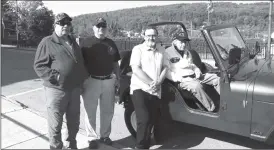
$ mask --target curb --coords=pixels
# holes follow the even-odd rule
[[[16,48],[18,47],[14,47],[2,46],[1,44],[1,50],[3,48],[12,50],[16,50],[21,51],[21,50],[26,51],[31,51],[35,52],[36,50],[36,48],[26,48],[22,47]]]
[[[26,105],[11,98],[9,98],[3,95],[1,95],[1,98],[7,101],[20,107],[22,107],[22,109],[24,109],[36,115],[37,115],[42,118],[47,119],[46,117],[42,116],[39,112],[34,110],[30,108]],[[118,143],[114,142],[113,143],[111,146],[104,144],[103,145],[110,148],[111,149],[124,149],[122,148],[126,147]],[[79,132],[77,133],[85,136],[84,131],[85,133],[85,129],[83,129],[83,128],[79,127]],[[63,123],[66,123],[64,120]],[[129,149],[131,148],[126,148]]]

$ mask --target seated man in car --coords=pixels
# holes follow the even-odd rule
[[[192,59],[189,52],[187,51],[186,47],[190,40],[185,33],[180,31],[180,32],[174,34],[172,41],[172,46],[166,49],[165,53],[166,57],[167,60],[163,62],[169,63],[166,65],[169,66],[166,77],[170,80],[178,83],[178,88],[182,90],[183,89],[185,89],[191,92],[201,103],[208,111],[212,111],[216,108],[212,100],[203,89],[202,83],[213,85],[219,94],[219,78],[216,74],[212,74],[208,73],[202,74],[200,69],[194,64],[193,65]]]

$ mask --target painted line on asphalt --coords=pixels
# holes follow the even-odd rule
[[[23,95],[29,93],[41,90],[44,88],[42,87],[40,88],[39,88],[27,91],[18,93],[17,94],[13,94],[5,97],[10,98],[17,96]]]

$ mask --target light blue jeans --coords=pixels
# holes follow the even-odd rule
[[[207,94],[204,90],[202,84],[202,83],[210,85],[213,85],[218,93],[220,94],[220,77],[219,77],[215,74],[207,73],[203,75],[200,80],[199,80],[195,78],[191,78],[191,80],[185,82],[181,82],[179,86],[181,87],[179,88],[185,89],[191,92],[202,104],[208,111],[213,111],[215,108],[214,102],[213,101]]]
[[[85,124],[87,136],[88,141],[96,140],[100,137],[109,137],[111,132],[111,124],[114,112],[115,96],[115,85],[116,77],[114,76],[113,78],[104,80],[95,79],[90,77],[86,79],[83,85],[83,90],[82,94],[83,102],[85,110]],[[96,114],[98,105],[98,101],[99,101],[100,107],[100,134],[99,136],[96,132]]]
[[[49,141],[50,145],[50,149],[61,149],[63,148],[63,144],[61,136],[61,132],[63,119],[63,115],[66,114],[67,126],[67,131],[65,135],[66,147],[75,148],[77,147],[76,136],[77,132],[79,131],[80,119],[80,88],[76,88],[71,90],[61,90],[53,88],[45,87],[46,102],[48,118],[47,117],[48,123]]]

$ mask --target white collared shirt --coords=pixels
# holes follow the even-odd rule
[[[172,46],[166,49],[165,51],[165,55],[167,60],[165,62],[169,63],[167,64],[168,68],[166,76],[169,80],[171,80],[175,82],[181,82],[183,76],[193,75],[195,73],[196,65],[193,64],[190,58],[187,58],[187,57],[185,54],[183,58],[172,44]]]
[[[140,67],[153,81],[158,80],[160,76],[162,70],[164,58],[164,53],[165,49],[159,44],[156,45],[156,49],[152,50],[148,47],[147,47],[145,43],[144,43],[137,45],[133,48],[131,56],[130,65],[131,66],[135,65]],[[132,74],[130,88],[130,94],[133,94],[134,89],[135,90],[140,89],[150,94],[157,96],[161,99],[161,88],[155,93],[148,89],[150,89],[149,85],[145,83],[136,76],[137,75]]]

